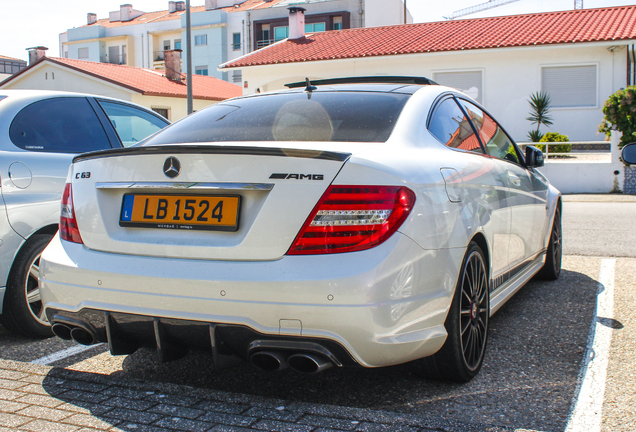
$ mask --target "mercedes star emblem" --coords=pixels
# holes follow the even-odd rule
[[[164,163],[163,170],[165,175],[170,178],[176,178],[180,173],[181,164],[177,158],[172,156],[168,158]]]

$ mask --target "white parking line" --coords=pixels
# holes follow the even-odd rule
[[[93,348],[104,344],[96,344],[88,346],[82,345],[76,345],[68,348],[40,358],[35,360],[31,361],[32,364],[47,365],[77,354]]]
[[[598,322],[603,318],[608,319],[613,318],[614,274],[616,259],[604,259],[600,266],[596,316],[591,328],[587,346],[585,360],[579,375],[578,393],[565,432],[599,432],[601,428],[603,402],[612,333],[612,329]]]

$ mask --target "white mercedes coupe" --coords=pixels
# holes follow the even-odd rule
[[[59,233],[44,251],[40,263],[40,287],[46,315],[56,336],[86,344],[107,342],[113,355],[132,353],[142,346],[156,349],[162,361],[178,358],[194,348],[209,351],[216,369],[242,358],[265,370],[291,369],[312,374],[334,366],[380,367],[410,362],[415,373],[422,377],[466,382],[481,369],[487,344],[489,318],[534,275],[556,280],[561,268],[561,195],[536,168],[544,165],[541,151],[528,145],[523,153],[497,121],[470,97],[421,77],[354,77],[289,84],[290,89],[227,100],[200,111],[164,129],[134,147],[93,152],[77,156],[71,166],[62,199]]]

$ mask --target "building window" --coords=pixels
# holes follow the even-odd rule
[[[454,88],[462,92],[471,97],[480,103],[483,103],[483,84],[482,71],[461,71],[457,72],[440,72],[434,73],[433,80],[442,85]]]
[[[262,26],[262,40],[266,40],[267,41],[271,39],[270,32],[270,25],[268,24]]]
[[[18,72],[26,68],[26,63],[23,63],[6,60],[7,61],[1,61],[0,59],[0,73],[13,74]]]
[[[312,33],[321,32],[326,30],[326,24],[323,22],[319,23],[317,23],[305,24],[305,32],[308,33]]]
[[[127,47],[126,45],[122,45],[121,50],[121,60],[120,64],[127,64]]]
[[[289,37],[289,26],[282,26],[278,27],[274,27],[274,39],[275,41],[279,41]]]
[[[178,39],[174,41],[174,46],[175,50],[177,49],[181,49],[181,41],[182,40]]]
[[[85,59],[89,58],[89,48],[87,47],[83,48],[79,48],[78,51],[78,59]]]
[[[152,111],[153,111],[164,117],[167,120],[169,120],[169,116],[170,108],[156,107],[151,107]]]
[[[343,17],[339,16],[337,17],[333,17],[333,30],[341,30],[343,29],[342,18]]]
[[[199,35],[195,36],[195,46],[200,46],[207,45],[207,35],[205,34],[201,35]]]
[[[542,67],[542,91],[550,95],[552,107],[595,107],[597,104],[597,69],[596,65],[582,65],[582,66]]]
[[[164,51],[172,49],[171,48],[171,44],[170,40],[164,40],[163,43],[163,49]]]
[[[200,75],[208,76],[208,66],[196,66],[195,69],[195,74]]]
[[[233,83],[241,83],[242,81],[242,71],[233,71],[232,80]]]
[[[233,50],[240,50],[241,48],[241,34],[239,33],[233,33],[233,41],[232,46]]]

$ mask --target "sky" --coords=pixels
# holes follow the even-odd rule
[[[108,17],[108,12],[119,10],[120,4],[131,3],[135,9],[147,12],[167,10],[169,0],[4,0],[0,0],[0,4],[10,4],[10,13],[5,12],[0,15],[0,55],[28,60],[26,48],[43,45],[49,48],[48,55],[52,57],[59,56],[59,34],[70,28],[86,24],[87,12],[96,13],[99,19]],[[405,0],[415,22],[441,21],[446,16],[450,16],[454,11],[486,2],[486,0]],[[465,17],[470,18],[573,9],[574,0],[519,0],[513,3]],[[584,8],[592,8],[636,4],[636,0],[584,0]],[[191,0],[191,6],[203,5],[204,0]]]

